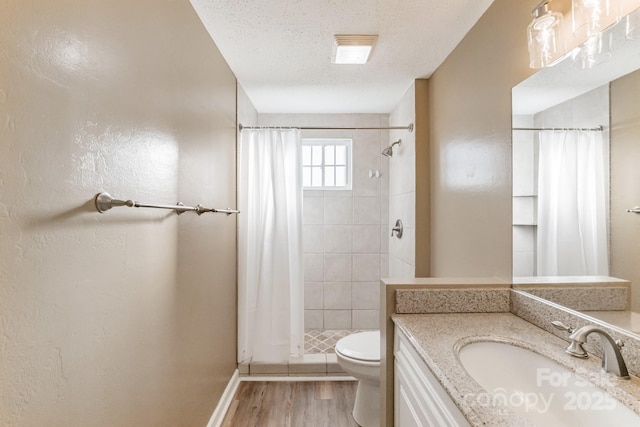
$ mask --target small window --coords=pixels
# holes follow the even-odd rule
[[[303,189],[324,190],[351,190],[351,154],[352,140],[348,139],[303,139],[303,154],[302,158],[303,180]]]

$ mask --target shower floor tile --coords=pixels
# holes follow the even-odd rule
[[[305,354],[333,354],[335,345],[338,340],[346,336],[357,332],[361,332],[363,330],[307,330],[305,333]]]
[[[291,358],[289,361],[281,363],[263,363],[257,362],[239,365],[240,375],[244,377],[272,377],[287,376],[291,377],[300,376],[311,377],[336,376],[353,379],[346,374],[338,363],[334,348],[337,341],[346,336],[364,330],[306,330],[305,335],[305,354],[300,357]]]

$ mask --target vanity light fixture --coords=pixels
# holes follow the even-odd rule
[[[586,42],[573,50],[571,54],[572,58],[572,66],[579,69],[590,69],[606,61],[611,57],[612,39],[612,33],[598,33],[588,38]]]
[[[601,32],[610,25],[618,21],[621,13],[619,0],[572,0],[572,27],[574,36],[580,39],[584,39],[595,35]]]
[[[549,7],[550,0],[543,0],[531,12],[534,18],[527,28],[528,38],[528,46],[531,68],[542,68],[547,66],[554,65],[555,61],[564,53],[564,45],[562,35],[560,31],[560,25],[562,21],[562,13],[551,11]]]
[[[332,59],[332,63],[339,64],[363,64],[367,63],[370,57],[379,35],[334,35],[334,47]]]

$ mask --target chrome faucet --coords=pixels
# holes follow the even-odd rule
[[[595,333],[601,336],[601,346],[603,350],[602,359],[602,367],[605,372],[614,374],[622,378],[629,379],[630,377],[625,363],[620,351],[623,344],[620,340],[614,341],[610,335],[602,329],[593,325],[584,326],[574,331],[574,330],[563,325],[559,322],[551,322],[556,328],[566,330],[572,334],[568,337],[571,341],[569,346],[565,351],[575,357],[584,358],[588,358],[588,353],[584,350],[583,346],[589,334]]]

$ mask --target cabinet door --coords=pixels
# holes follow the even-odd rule
[[[415,409],[412,405],[404,387],[400,387],[396,389],[395,425],[395,426],[402,427],[428,427],[425,422],[420,422],[418,415],[415,411]]]
[[[427,427],[468,427],[469,423],[450,397],[400,330],[396,327],[394,348],[395,362],[394,366],[395,378],[394,382],[395,398],[394,418],[396,427],[410,427],[414,426]]]
[[[429,418],[429,414],[422,406],[417,395],[417,390],[412,386],[406,369],[401,362],[396,362],[395,371],[395,401],[394,418],[396,427],[439,427],[434,420]]]

